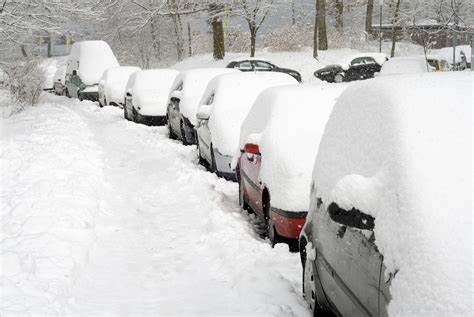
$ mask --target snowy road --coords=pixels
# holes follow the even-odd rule
[[[277,245],[273,250],[267,241],[260,239],[253,230],[250,217],[239,210],[236,184],[219,179],[198,166],[195,147],[186,147],[168,139],[165,127],[152,128],[125,121],[118,108],[99,108],[91,102],[79,102],[53,96],[45,96],[41,105],[2,121],[0,158],[2,183],[1,208],[2,227],[0,241],[2,265],[0,287],[0,315],[25,313],[89,315],[96,314],[131,315],[182,315],[308,316],[308,310],[301,297],[301,270],[298,254],[289,254],[287,245]]]

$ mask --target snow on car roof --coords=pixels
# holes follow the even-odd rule
[[[262,163],[260,175],[262,181],[269,189],[271,194],[272,206],[286,211],[308,211],[311,175],[320,140],[326,123],[330,115],[337,98],[347,85],[318,84],[320,85],[295,85],[270,88],[261,93],[249,112],[241,127],[240,140],[240,146],[241,150],[246,143],[255,143],[259,145],[262,158]],[[239,150],[235,157],[234,161],[241,155]]]
[[[195,126],[197,122],[196,117],[198,107],[202,97],[209,82],[218,75],[230,73],[239,72],[238,70],[226,68],[201,68],[197,69],[193,69],[181,72],[176,78],[172,90],[175,90],[179,85],[183,84],[179,107],[181,114],[189,120]]]
[[[213,95],[214,95],[209,122],[209,127],[211,131],[213,145],[223,154],[232,156],[238,147],[239,143],[240,127],[252,105],[262,91],[267,88],[275,86],[294,84],[299,84],[293,77],[282,73],[266,72],[248,73],[238,72],[236,73],[219,75],[210,82],[203,97],[201,104],[203,104]]]
[[[119,64],[109,45],[103,41],[80,41],[82,42],[77,42],[72,45],[71,52],[69,56],[69,60],[75,60],[79,63],[77,71],[83,82],[87,85],[97,84],[99,81],[104,71],[109,68],[119,66]]]
[[[389,315],[424,314],[431,315],[470,314],[472,307],[472,152],[472,92],[474,76],[469,72],[459,73],[432,73],[381,78],[352,84],[340,97],[326,126],[314,167],[313,180],[316,194],[312,199],[320,197],[327,206],[333,201],[346,210],[353,207],[373,216],[375,220],[375,243],[382,254],[388,272],[398,272],[392,282],[390,290],[393,297],[389,305]]]
[[[153,69],[149,70],[145,70],[134,73],[132,78],[133,86],[132,101],[134,105],[140,106],[143,108],[147,108],[155,114],[160,115],[166,114],[166,110],[169,93],[172,85],[179,72],[173,69]]]
[[[119,67],[114,67],[107,69],[104,73],[102,77],[102,79],[108,82],[123,81],[124,78],[128,79],[132,73],[142,70],[138,67],[132,66],[117,66]]]
[[[362,57],[371,57],[380,65],[382,65],[387,61],[388,57],[385,53],[368,52],[366,53],[361,53],[353,55],[346,59],[341,63],[341,66],[345,69],[349,68],[349,67],[354,59]]]
[[[396,57],[392,58],[383,65],[379,75],[382,76],[399,74],[403,74],[422,73],[428,72],[428,65],[426,60],[424,56],[408,56],[406,57]]]

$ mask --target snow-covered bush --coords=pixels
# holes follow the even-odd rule
[[[22,105],[34,105],[37,103],[43,89],[44,78],[44,74],[42,70],[39,66],[38,60],[27,60],[25,61],[19,61],[6,64],[4,68],[6,75],[3,85],[10,93],[12,99]]]

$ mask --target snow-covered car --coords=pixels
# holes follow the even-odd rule
[[[298,71],[292,69],[282,68],[275,65],[265,60],[253,58],[249,58],[245,59],[232,61],[225,67],[229,68],[233,68],[245,72],[278,72],[285,73],[295,78],[299,82],[303,81],[301,75]]]
[[[67,96],[77,98],[81,100],[86,99],[94,101],[98,101],[98,85],[101,77],[107,68],[118,67],[119,64],[109,45],[103,41],[82,41],[77,42],[72,45],[70,54],[68,58],[66,69],[65,83]]]
[[[300,239],[300,252],[303,268],[303,283],[304,297],[312,309],[330,311],[339,316],[382,316],[425,315],[433,316],[472,315],[472,154],[472,73],[430,73],[380,78],[375,81],[358,83],[347,88],[338,99],[325,129],[314,165],[309,212]]]
[[[124,107],[124,117],[129,120],[149,125],[162,125],[166,124],[166,119],[167,103],[170,90],[175,79],[179,72],[172,69],[152,69],[139,71],[132,74],[127,82]]]
[[[174,139],[178,138],[185,144],[197,144],[195,127],[197,123],[196,114],[203,94],[209,82],[214,78],[219,75],[233,72],[237,72],[237,70],[222,68],[203,68],[201,69],[193,69],[181,72],[177,77],[172,87],[168,103],[167,114],[167,121],[169,132],[169,136]]]
[[[125,93],[126,87],[128,80],[132,74],[136,72],[142,70],[138,67],[128,66],[120,66],[107,69],[102,76],[99,82],[98,90],[99,98],[99,104],[101,107],[109,105],[118,106],[123,106],[125,98]]]
[[[454,52],[453,51],[453,47],[445,47],[440,49],[432,50],[431,53],[441,57],[447,61],[450,65],[451,69],[458,70],[463,70],[467,68],[471,68],[471,59],[472,55],[471,50],[471,45],[460,45],[455,47]],[[453,52],[454,56],[455,60],[453,60]]]
[[[373,78],[375,73],[380,72],[382,66],[388,59],[387,55],[383,53],[361,53],[350,57],[350,58],[340,64],[329,65],[315,71],[313,76],[323,81],[334,83],[347,82],[366,79]]]
[[[213,79],[208,85],[201,101],[197,116],[198,122],[197,129],[199,158],[201,163],[208,166],[211,171],[215,172],[219,176],[232,180],[236,180],[235,171],[230,167],[233,156],[239,148],[239,138],[241,125],[259,94],[267,88],[298,83],[293,77],[283,73],[256,72],[256,73],[239,72],[237,73],[220,75]]]
[[[263,228],[273,245],[279,242],[288,242],[291,250],[297,251],[299,235],[304,224],[309,204],[309,192],[312,171],[320,140],[326,123],[338,97],[347,85],[336,85],[322,84],[320,85],[295,85],[270,88],[261,93],[249,112],[241,127],[240,140],[240,151],[234,158],[237,162],[236,171],[239,188],[239,203],[245,209],[251,208],[259,218]]]
[[[445,71],[449,71],[450,69],[449,63],[443,58],[439,56],[433,55],[428,55],[427,57],[426,55],[426,60],[429,66],[431,71],[441,71],[441,72]]]
[[[429,72],[431,67],[424,56],[406,56],[402,57],[396,57],[392,58],[383,65],[377,77],[381,76],[394,75],[406,74],[423,73]]]

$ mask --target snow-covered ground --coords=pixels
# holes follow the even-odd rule
[[[7,119],[1,119],[0,149],[1,211],[0,250],[1,254],[0,315],[34,314],[38,315],[67,314],[90,316],[99,314],[142,315],[246,315],[305,316],[309,314],[301,295],[301,268],[298,254],[289,254],[287,245],[277,245],[273,250],[268,242],[259,238],[252,226],[252,218],[239,209],[236,184],[219,179],[198,166],[195,146],[186,147],[168,139],[165,127],[147,127],[124,120],[122,110],[110,107],[99,109],[95,103],[75,101],[45,94],[39,106],[31,107]]]

